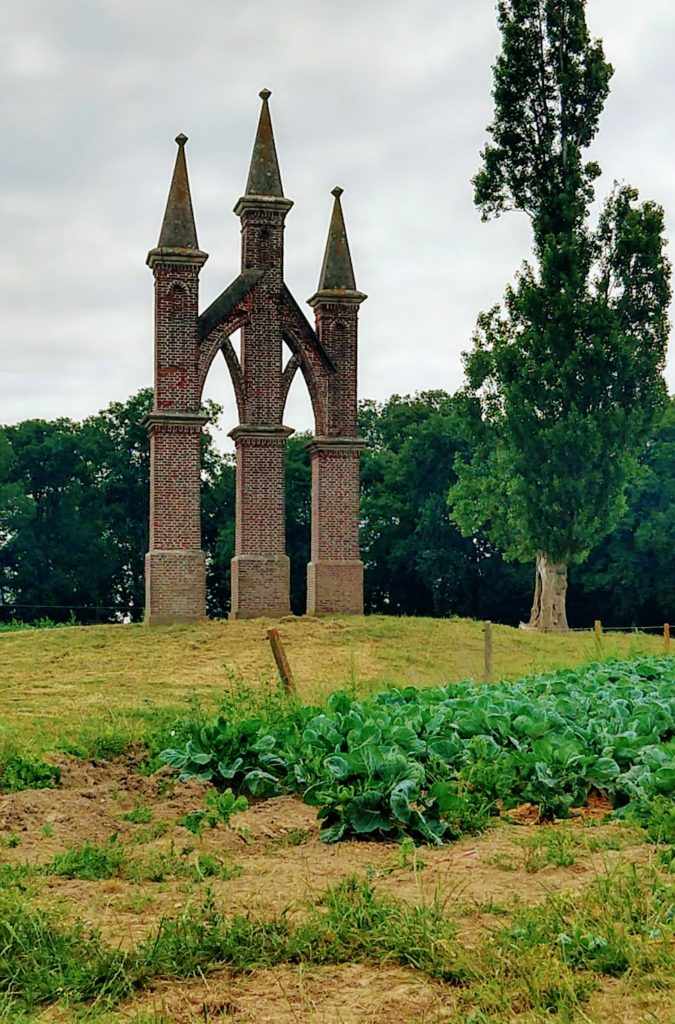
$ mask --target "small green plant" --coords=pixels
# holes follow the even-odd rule
[[[146,824],[152,821],[153,816],[152,809],[141,803],[137,803],[133,810],[119,814],[120,820],[130,822],[136,824]]]
[[[50,823],[46,823],[41,827],[40,831],[43,836],[49,838],[54,835],[54,825]]]
[[[26,864],[0,864],[0,889],[4,889],[17,887],[23,891],[26,887],[26,881],[31,877],[34,872],[30,865]]]
[[[513,855],[505,851],[498,851],[486,859],[487,863],[502,871],[513,871],[517,869],[518,865]]]
[[[126,756],[139,744],[138,738],[130,729],[126,721],[111,714],[108,718],[88,726],[79,733],[73,740],[61,745],[60,749],[64,752],[81,759],[98,761],[105,761]]]
[[[205,825],[213,829],[219,824],[227,825],[233,814],[244,811],[248,808],[248,800],[242,796],[235,796],[231,789],[227,789],[223,792],[219,792],[214,789],[208,792],[204,801],[204,807],[191,812],[178,819],[178,823],[182,825],[194,834],[201,835]]]
[[[152,852],[148,856],[131,861],[125,867],[124,876],[139,884],[146,882],[161,883],[173,878],[181,878],[196,882],[201,882],[209,878],[216,878],[222,880],[238,877],[243,869],[238,865],[234,865],[213,854],[199,854],[191,860],[193,848],[189,846],[177,851],[172,842],[167,849]]]
[[[7,836],[0,837],[0,846],[7,849],[13,849],[19,846],[21,842],[21,838],[18,833],[12,833]]]
[[[221,858],[208,854],[202,854],[197,856],[192,865],[192,876],[194,880],[200,882],[210,878],[214,878],[225,881],[238,877],[242,874],[242,867],[239,865],[226,863]]]
[[[312,830],[301,828],[293,828],[287,833],[281,836],[276,837],[269,841],[271,846],[288,846],[290,847],[302,845],[307,842],[312,838],[313,834]]]
[[[567,867],[575,863],[575,848],[579,842],[568,828],[556,828],[549,826],[544,826],[523,839],[518,840],[517,844],[523,848],[523,866],[528,873],[537,873],[547,866]]]
[[[171,827],[169,822],[160,818],[146,827],[137,829],[131,839],[132,843],[140,845],[149,843],[165,835]]]
[[[87,843],[80,847],[72,848],[54,856],[42,869],[45,874],[87,880],[101,880],[120,876],[126,863],[126,855],[114,836],[103,845]]]
[[[400,841],[398,850],[397,863],[400,869],[416,871],[421,870],[425,867],[425,862],[422,858],[416,845],[411,837],[407,836]]]
[[[0,768],[0,791],[9,792],[15,792],[29,789],[48,788],[54,788],[60,784],[61,776],[60,769],[43,761],[14,753],[7,757]]]

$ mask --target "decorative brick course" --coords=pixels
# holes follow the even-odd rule
[[[358,307],[366,297],[356,290],[338,189],[334,190],[335,199],[318,292],[308,301],[315,308],[316,330],[312,328],[284,283],[284,222],[293,203],[283,195],[268,106],[269,91],[265,90],[246,192],[234,208],[241,221],[241,275],[199,316],[198,276],[207,255],[198,247],[185,161],[185,135],[177,138],[179,149],[158,247],[148,255],[155,278],[155,394],[153,412],[147,419],[151,451],[151,499],[150,550],[146,558],[146,621],[152,624],[193,620],[205,615],[205,565],[200,532],[200,406],[203,387],[212,359],[222,351],[233,379],[241,424],[230,433],[235,440],[237,469],[235,551],[232,566],[232,618],[290,613],[290,571],[285,549],[284,448],[291,429],[282,425],[285,402],[297,368],[304,374],[313,406],[317,435],[310,446],[312,465],[312,559],[308,567],[308,614],[363,613],[363,566],[359,558],[359,455],[364,443],[356,436]],[[241,359],[237,357],[228,337],[241,328]],[[284,342],[291,356],[283,363]]]

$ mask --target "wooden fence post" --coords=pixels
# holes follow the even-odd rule
[[[664,623],[663,630],[665,651],[668,653],[670,652],[670,623]]]
[[[595,639],[596,651],[599,653],[601,647],[602,629],[602,623],[599,619],[594,621],[594,627]]]
[[[289,693],[295,694],[296,690],[292,672],[278,629],[274,628],[269,628],[267,633],[280,677],[281,683]]]
[[[484,625],[484,671],[483,676],[484,682],[488,683],[492,681],[493,677],[493,642],[492,625],[491,621],[487,620]]]

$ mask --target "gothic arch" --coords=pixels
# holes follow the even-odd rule
[[[147,421],[150,437],[150,549],[146,558],[146,622],[190,621],[205,616],[205,561],[200,532],[200,438],[205,420],[200,407],[206,378],[218,352],[224,355],[235,394],[240,423],[230,433],[236,448],[236,505],[231,617],[283,616],[290,611],[289,562],[285,549],[285,447],[290,428],[283,426],[283,414],[297,369],[302,373],[315,417],[315,435],[309,447],[312,465],[311,561],[307,568],[307,612],[313,614],[336,612],[359,614],[363,609],[363,569],[358,546],[359,455],[364,443],[356,435],[356,361],[358,308],[366,296],[356,289],[338,188],[333,190],[334,201],[318,291],[310,300],[316,325],[312,327],[284,282],[284,223],[293,201],[284,197],[268,105],[269,91],[260,92],[263,101],[246,190],[233,209],[241,222],[241,274],[200,314],[198,306],[199,273],[208,256],[198,245],[185,158],[185,135],[177,136],[178,153],[158,245],[147,257],[155,278],[155,403]],[[237,356],[230,335],[241,329],[241,359]],[[292,354],[282,363],[285,342]]]

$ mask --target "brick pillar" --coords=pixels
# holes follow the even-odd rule
[[[367,295],[357,290],[341,204],[342,188],[332,189],[334,201],[318,290],[308,301],[315,311],[316,333],[323,349],[329,355],[334,369],[325,379],[323,414],[316,427],[326,436],[316,436],[309,446],[312,468],[312,503],[311,560],[307,568],[307,614],[363,614],[363,567],[359,551],[359,461],[365,441],[357,436],[357,380],[358,312]]]
[[[154,625],[194,621],[205,617],[205,558],[201,548],[200,509],[200,434],[206,420],[200,413],[200,399],[198,315],[199,271],[209,256],[198,247],[185,158],[186,137],[180,134],[176,140],[179,147],[158,246],[149,252],[147,261],[155,280],[155,342],[153,411],[145,420],[150,435],[150,525],[149,550],[146,556],[146,624]]]
[[[236,444],[236,496],[235,555],[232,561],[231,618],[236,619],[263,616],[277,617],[290,614],[290,563],[285,551],[285,515],[284,460],[286,439],[293,430],[282,426],[241,425],[230,433]]]
[[[241,331],[241,365],[245,403],[241,424],[230,433],[236,444],[236,510],[235,555],[232,561],[231,619],[290,615],[290,563],[285,551],[285,442],[292,430],[282,425],[285,395],[282,374],[283,337],[281,312],[283,296],[284,222],[293,201],[284,197],[268,105],[269,90],[259,93],[263,101],[245,194],[238,201],[233,211],[241,220],[241,272],[260,271],[250,314]]]
[[[145,562],[146,578],[146,624],[154,625],[194,621],[206,617],[205,577],[205,557],[201,547],[200,502],[200,437],[205,418],[187,414],[154,412],[146,418],[150,437],[150,543]]]
[[[359,550],[359,464],[363,441],[357,438],[315,437],[309,446],[312,470],[311,560],[307,568],[307,613],[311,615],[336,613],[363,615],[363,567]]]

